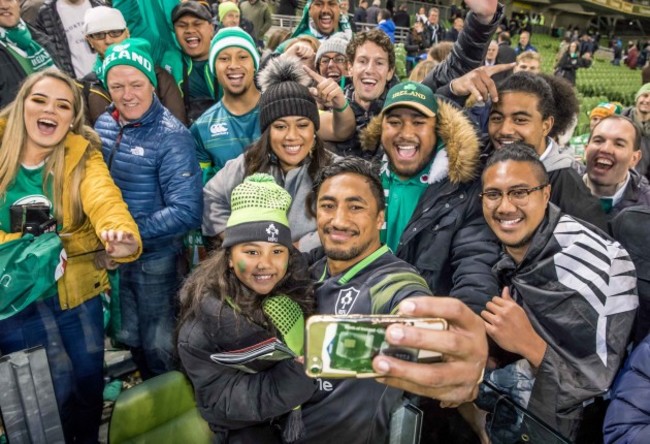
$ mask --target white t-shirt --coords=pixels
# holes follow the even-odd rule
[[[81,78],[90,72],[97,56],[93,53],[85,39],[82,30],[86,10],[91,9],[90,0],[85,0],[79,4],[73,5],[64,0],[60,0],[56,2],[56,8],[63,25],[71,55],[72,62],[76,78]]]

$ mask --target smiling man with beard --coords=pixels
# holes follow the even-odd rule
[[[445,354],[445,363],[427,364],[408,363],[383,356],[375,358],[374,365],[379,373],[390,377],[381,381],[394,387],[387,387],[372,379],[318,379],[318,391],[302,408],[307,437],[299,442],[314,444],[344,443],[348,444],[387,443],[391,415],[403,404],[403,389],[444,400],[473,398],[476,388],[476,382],[484,365],[487,346],[479,317],[457,301],[449,298],[437,298],[439,313],[421,309],[428,304],[433,305],[430,289],[415,268],[397,258],[380,240],[380,230],[384,222],[385,200],[381,182],[373,165],[359,158],[346,158],[325,167],[315,179],[309,207],[315,215],[325,257],[316,262],[310,269],[312,277],[316,282],[317,313],[342,315],[387,314],[412,308],[410,315],[443,316],[449,320],[451,326],[448,332],[433,332],[415,328],[392,330],[396,335],[387,334],[387,341],[412,346],[416,335],[421,342],[421,348],[438,350]],[[434,333],[452,336],[453,349],[442,349],[444,341]],[[456,316],[442,311],[453,306]],[[431,384],[431,380],[441,380],[439,384]],[[407,299],[411,304],[400,304]]]
[[[347,14],[341,14],[338,0],[308,0],[304,6],[302,18],[291,36],[293,38],[303,35],[309,35],[321,41],[326,40],[336,33],[341,32],[345,34],[348,39],[351,38],[353,33],[349,22]],[[285,45],[281,45],[278,51],[281,52]]]
[[[480,173],[479,143],[469,120],[456,108],[436,98],[427,86],[413,82],[403,82],[389,90],[382,113],[372,120],[363,136],[363,145],[369,148],[381,145],[385,153],[381,176],[386,199],[386,222],[381,238],[398,257],[415,266],[436,295],[450,295],[462,301],[476,312],[480,312],[491,295],[496,294],[497,286],[490,269],[498,259],[498,247],[481,214],[478,196],[480,185],[476,179]]]
[[[502,349],[510,353],[505,356],[492,353],[493,368],[486,372],[486,379],[503,391],[497,394],[482,384],[476,404],[485,411],[492,411],[497,401],[505,394],[573,442],[583,417],[584,405],[608,390],[623,359],[638,305],[636,272],[628,252],[616,241],[562,212],[550,202],[552,185],[542,162],[531,148],[518,142],[497,152],[489,159],[482,176],[482,206],[485,219],[503,246],[505,253],[493,269],[499,282],[500,296],[494,296],[482,313],[488,335]],[[512,442],[527,432],[534,442],[552,442],[529,418],[515,417],[490,427],[492,442]]]
[[[347,158],[326,167],[316,178],[308,204],[316,218],[318,232],[325,256],[311,267],[310,272],[316,284],[316,304],[318,313],[342,315],[363,314],[390,314],[405,298],[421,295],[432,295],[426,283],[411,266],[396,258],[386,246],[381,244],[379,233],[384,222],[385,202],[382,188],[375,168],[368,162],[355,158]],[[390,414],[399,406],[403,391],[386,387],[371,379],[319,379],[319,389],[314,397],[302,406],[306,432],[305,443],[373,443],[387,442]]]

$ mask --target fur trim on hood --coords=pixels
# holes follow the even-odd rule
[[[451,182],[456,183],[468,182],[478,177],[480,162],[480,144],[474,128],[466,116],[454,106],[442,100],[438,100],[438,110],[436,128],[437,135],[445,142],[445,150],[437,154],[432,166],[429,183],[432,183],[448,176]],[[382,115],[374,117],[360,135],[361,144],[364,151],[374,151],[379,147],[381,140],[381,127]],[[441,157],[437,163],[438,157],[445,156],[444,151],[449,164],[447,166]],[[447,173],[433,170],[439,170],[442,165],[447,167]]]

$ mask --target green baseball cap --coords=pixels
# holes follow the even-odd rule
[[[428,117],[435,117],[438,111],[438,105],[434,94],[430,88],[420,83],[409,81],[397,84],[388,91],[382,112],[383,115],[392,108],[401,107],[408,107],[416,110]]]

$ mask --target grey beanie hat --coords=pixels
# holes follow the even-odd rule
[[[334,52],[339,54],[346,55],[346,49],[349,42],[346,35],[340,31],[339,33],[334,34],[329,38],[323,42],[321,44],[316,54],[315,62],[317,66],[318,65],[322,56],[327,53]]]

